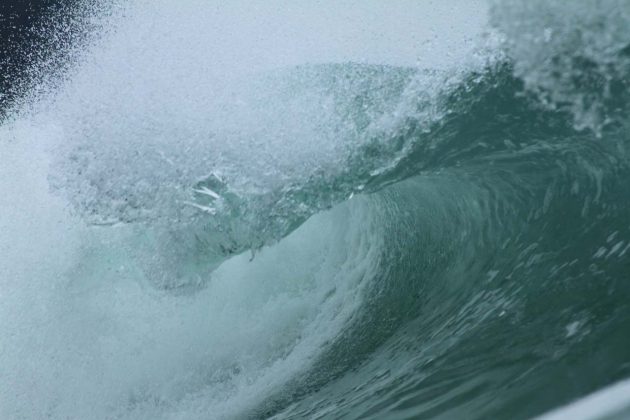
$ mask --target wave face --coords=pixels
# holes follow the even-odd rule
[[[283,3],[283,12],[203,4],[139,1],[107,10],[103,33],[65,66],[66,76],[36,90],[0,129],[1,179],[0,250],[0,414],[1,418],[190,419],[213,418],[494,418],[517,419],[540,415],[630,376],[630,154],[630,2],[601,0],[575,5],[560,1],[492,2],[474,41],[462,46],[440,38],[426,52],[429,61],[417,67],[378,55],[355,57],[335,52],[301,33],[346,22],[344,10],[298,10]],[[394,8],[384,13],[378,37],[350,41],[349,51],[365,43],[371,55],[384,41],[391,54],[412,10]],[[610,407],[628,408],[626,394],[613,391],[614,404],[598,409],[596,396],[581,403],[596,418],[613,415]],[[455,60],[439,58],[446,47],[454,52]],[[350,16],[374,25],[361,11]]]

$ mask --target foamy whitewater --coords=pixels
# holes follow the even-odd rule
[[[487,419],[622,419],[630,417],[630,104],[630,0],[541,1],[345,2],[120,0],[61,7],[40,30],[49,35],[48,54],[34,48],[35,61],[26,78],[12,83],[14,100],[0,126],[0,419]]]

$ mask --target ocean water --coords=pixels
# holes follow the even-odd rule
[[[28,46],[32,58],[21,75],[8,75],[0,134],[0,419],[622,419],[630,417],[630,2],[626,0],[443,2],[236,2],[130,0],[76,3],[57,8],[33,30],[48,41]]]

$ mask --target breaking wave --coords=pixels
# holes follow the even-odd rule
[[[53,90],[37,89],[2,127],[2,150],[11,164],[1,169],[3,197],[1,283],[0,412],[6,418],[526,418],[538,415],[629,376],[630,282],[630,184],[629,129],[630,85],[630,4],[626,1],[560,2],[492,3],[487,31],[456,64],[425,66],[341,62],[286,65],[282,60],[251,70],[249,55],[205,44],[195,29],[211,21],[210,38],[227,30],[218,22],[231,12],[139,1],[108,15],[115,26],[81,54]]]

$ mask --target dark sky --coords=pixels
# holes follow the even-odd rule
[[[40,25],[45,17],[51,14],[53,9],[60,4],[67,5],[75,0],[0,0],[0,120],[4,115],[7,106],[15,99],[15,93],[12,88],[19,81],[24,79],[28,68],[34,64],[32,57],[29,52],[36,48],[46,48],[47,38],[33,30]]]

